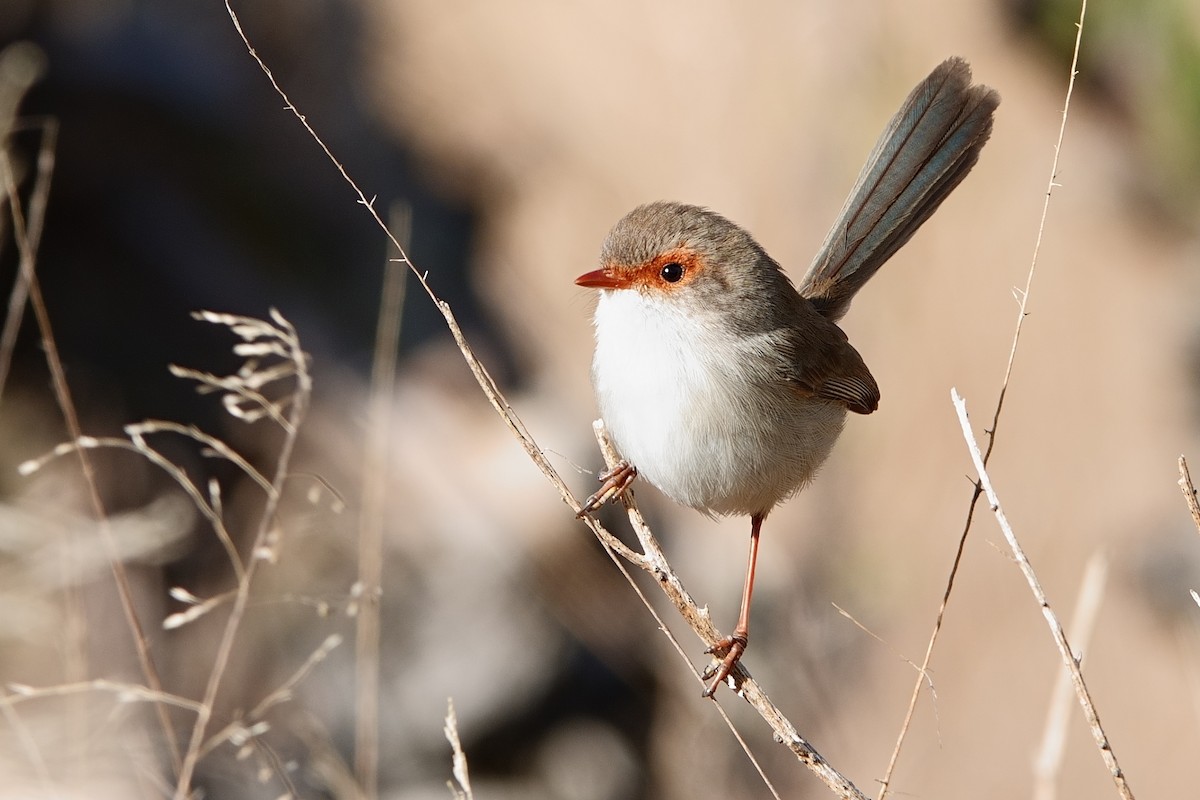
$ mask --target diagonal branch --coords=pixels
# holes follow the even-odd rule
[[[82,436],[82,429],[35,268],[39,241],[33,237],[41,234],[49,190],[50,170],[53,164],[57,125],[48,125],[39,160],[40,179],[35,189],[30,218],[27,223],[19,198],[12,166],[6,153],[0,153],[0,181],[9,200],[21,276],[19,284],[28,295],[28,301],[33,311],[46,359],[57,404],[72,439],[79,440]],[[150,646],[134,601],[132,584],[118,553],[94,466],[87,450],[80,448],[77,453],[89,500],[96,518],[98,534],[109,562],[125,622],[133,640],[140,669],[150,690],[162,693],[163,685],[150,650]],[[156,703],[155,710],[174,769],[180,769],[179,743],[166,708]]]
[[[1179,485],[1183,493],[1190,512],[1197,529],[1200,530],[1200,501],[1197,496],[1197,491],[1191,477],[1186,460],[1183,456],[1179,457],[1178,464],[1180,475]]]
[[[707,648],[716,644],[722,637],[711,621],[708,609],[697,604],[667,560],[663,551],[637,507],[632,491],[626,490],[622,497],[631,524],[644,554],[627,556],[629,561],[654,577],[660,588]],[[802,737],[740,662],[731,674],[739,693],[760,715],[772,730],[776,741],[786,747],[829,788],[840,797],[865,800],[865,795],[848,779],[834,768]],[[597,420],[592,425],[607,466],[612,469],[621,459],[608,437],[603,420]],[[604,530],[592,517],[586,517],[587,521],[594,531]],[[692,664],[676,643],[676,648],[687,663]],[[700,676],[696,672],[696,679],[703,686]],[[726,716],[726,723],[732,725]]]
[[[174,800],[186,800],[190,795],[191,783],[207,737],[208,727],[215,710],[215,702],[233,651],[233,646],[248,605],[251,585],[268,546],[283,488],[287,479],[300,425],[307,410],[312,390],[312,380],[308,370],[308,356],[303,351],[294,327],[272,308],[271,316],[275,326],[257,320],[231,315],[206,312],[196,316],[203,320],[224,325],[250,343],[257,339],[274,339],[281,343],[294,368],[295,389],[290,405],[285,434],[260,515],[249,558],[238,579],[232,607],[223,627],[211,671],[206,684],[199,711],[193,725],[175,789]]]
[[[1028,559],[1020,545],[1007,519],[989,476],[967,415],[965,400],[952,388],[951,394],[970,453],[982,486],[1001,529],[1051,631],[1052,636],[1070,675],[1079,701],[1102,757],[1120,796],[1126,800],[1133,800],[1133,795],[1102,726],[1100,720],[1085,683],[1079,664],[1080,657],[1070,647],[1062,625],[1052,608]]]
[[[374,207],[374,200],[367,197],[280,86],[267,65],[252,46],[228,0],[226,9],[239,36],[286,106],[317,144],[357,196],[360,203],[396,248],[399,255],[397,261],[408,268],[440,312],[466,363],[488,401],[537,467],[558,492],[564,503],[577,513],[582,510],[582,505],[547,458],[467,341],[448,303],[439,298],[427,281],[427,275],[418,270]],[[786,746],[829,787],[841,797],[865,800],[865,796],[847,779],[831,767],[826,760],[809,745],[744,670],[735,670],[741,693],[758,711],[775,733],[776,739]],[[720,638],[705,609],[701,609],[687,593],[656,544],[646,545],[653,539],[649,536],[642,545],[647,548],[644,558],[629,553],[631,562],[651,572],[680,612],[707,645],[713,644]],[[602,542],[619,550],[619,541],[590,516],[584,521]],[[177,789],[176,800],[183,800]]]
[[[1012,374],[1025,319],[1028,314],[1028,305],[1051,201],[1057,182],[1059,163],[1074,88],[1087,4],[1086,0],[1081,0],[1080,14],[1077,24],[1077,33],[1059,131],[1055,145],[1055,152],[1032,256],[1023,289],[1013,291],[1019,300],[1018,313],[1007,363],[992,418],[991,428],[987,431],[988,445],[982,457],[985,466],[989,461],[996,442],[996,436]],[[967,538],[971,529],[978,501],[983,493],[981,485],[976,482],[971,496],[966,517],[920,671],[915,682],[898,738],[883,779],[880,800],[884,800],[889,792],[894,771],[907,735],[940,631],[961,563]]]

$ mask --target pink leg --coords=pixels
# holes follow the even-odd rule
[[[725,681],[740,660],[748,645],[748,633],[749,619],[761,525],[766,514],[757,514],[752,517],[752,527],[747,569],[738,621],[733,634],[724,638],[705,652],[710,653],[727,653],[720,664],[705,671],[703,678],[713,678],[702,696],[712,697],[718,686]]]

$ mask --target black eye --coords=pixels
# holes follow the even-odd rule
[[[682,279],[685,271],[683,265],[677,262],[669,262],[662,267],[660,274],[663,280],[669,283],[675,283]]]

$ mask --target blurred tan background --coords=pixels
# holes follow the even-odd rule
[[[593,488],[590,295],[571,280],[593,266],[608,226],[638,202],[669,198],[713,207],[745,226],[798,278],[826,232],[878,133],[910,88],[947,55],[962,55],[1003,98],[992,139],[972,175],[858,298],[843,325],[883,388],[879,412],[852,420],[817,483],[771,515],[765,530],[747,666],[809,741],[871,797],[889,761],[923,654],[966,515],[972,470],[948,394],[958,387],[981,438],[995,408],[1055,151],[1077,9],[1037,3],[491,3],[399,2],[268,4],[244,10],[245,32],[369,196],[414,202],[413,261],[464,316],[468,336],[531,431],[581,497]],[[225,340],[177,316],[181,354],[145,315],[167,295],[182,308],[285,312],[313,351],[317,394],[295,468],[336,486],[348,509],[289,490],[278,563],[263,570],[213,727],[272,692],[333,631],[348,638],[273,714],[265,739],[306,797],[352,797],[355,539],[368,419],[366,378],[383,243],[239,45],[223,10],[110,3],[103,13],[68,3],[28,3],[8,18],[10,38],[37,40],[46,53],[47,89],[30,95],[31,111],[63,115],[63,154],[41,267],[89,431],[150,417],[213,414],[175,403],[162,362],[218,369]],[[1197,16],[1167,3],[1137,11],[1097,2],[1085,24],[1083,63],[991,473],[1012,522],[1059,616],[1070,619],[1087,560],[1103,553],[1110,571],[1083,667],[1114,749],[1139,797],[1181,796],[1191,787],[1188,758],[1200,748],[1200,651],[1191,588],[1200,588],[1200,545],[1176,483],[1178,454],[1195,454],[1197,202]],[[450,760],[440,727],[452,696],[479,798],[767,798],[769,794],[649,615],[483,400],[426,297],[410,284],[393,409],[382,608],[380,797],[444,798]],[[892,787],[901,797],[1028,796],[1060,656],[986,505],[980,505],[932,665],[933,693],[923,693]],[[35,579],[52,532],[90,530],[77,474],[67,462],[23,480],[14,467],[64,438],[38,372],[37,335],[27,326],[21,366],[0,402],[7,579],[0,680],[43,686],[65,682],[63,654],[83,646],[90,676],[139,680],[101,558],[83,589],[88,615],[72,619],[53,580]],[[65,697],[22,704],[0,750],[14,796],[38,796],[37,753],[60,796],[161,796],[171,783],[149,717],[97,695],[83,737],[64,731]],[[179,607],[165,593],[177,584],[204,598],[232,587],[211,533],[170,500],[179,494],[131,457],[112,457],[104,489],[130,521],[129,555],[148,628]],[[709,521],[644,489],[637,495],[685,583],[723,630],[735,622],[748,521]],[[92,230],[85,204],[66,206],[76,180],[123,209],[135,241],[162,241],[147,253],[91,259],[49,237]],[[168,689],[195,698],[208,674],[220,611],[152,640]],[[737,698],[720,695],[783,797],[828,796]],[[1114,792],[1077,706],[1071,705],[1058,797],[1105,797]],[[197,783],[212,797],[279,797],[281,786],[226,744],[202,760]],[[96,47],[88,33],[122,55],[97,80],[112,103],[65,79],[62,64]],[[169,198],[219,211],[156,217],[158,161],[193,160]],[[265,466],[275,439],[201,415]],[[110,129],[71,123],[71,110],[103,105]],[[184,60],[186,69],[153,71],[148,42]],[[179,221],[228,217],[238,233],[222,237]],[[254,490],[232,482],[230,507],[253,519]],[[119,310],[87,293],[88,282],[122,285]],[[154,346],[168,350],[146,374],[123,365]],[[127,327],[115,346],[86,349],[111,326]],[[706,663],[696,638],[674,626],[694,664]],[[212,468],[182,445],[176,455],[199,475]],[[145,121],[159,107],[184,108],[170,125]],[[227,176],[191,198],[201,171]]]

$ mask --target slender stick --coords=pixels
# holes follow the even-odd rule
[[[42,126],[43,134],[36,165],[35,180],[29,204],[28,222],[24,225],[25,257],[31,264],[36,265],[55,163],[58,128],[57,119],[47,119]],[[25,269],[18,269],[9,298],[8,309],[0,334],[0,397],[3,396],[30,290],[30,285]],[[19,196],[13,183],[7,181],[3,194],[12,205],[14,222],[22,218]],[[19,236],[22,223],[17,223],[16,228]]]
[[[235,12],[226,0],[226,8],[235,28],[251,55],[291,112],[314,140],[357,196],[360,203],[401,254],[396,260],[409,269],[440,312],[466,363],[486,398],[535,465],[558,492],[562,500],[577,514],[583,507],[545,455],[498,387],[467,341],[448,303],[440,299],[428,282],[426,274],[419,271],[366,195],[278,84],[269,68],[250,43]],[[733,673],[741,680],[740,691],[774,731],[776,740],[789,748],[796,756],[840,797],[865,800],[865,796],[847,779],[835,770],[797,733],[795,728],[771,702],[740,665]],[[702,641],[711,646],[721,638],[709,619],[707,609],[701,609],[688,594],[670,567],[653,537],[642,540],[645,551],[644,557],[634,554],[630,561],[654,575],[658,583]],[[620,550],[619,541],[593,518],[587,517],[584,521],[602,543]]]
[[[206,738],[208,725],[215,709],[215,703],[249,599],[251,584],[263,559],[260,554],[266,550],[269,536],[276,522],[276,513],[290,465],[300,425],[307,410],[312,384],[307,365],[307,355],[303,352],[293,326],[276,313],[272,313],[273,318],[289,347],[289,356],[295,366],[297,383],[280,452],[245,570],[238,582],[232,608],[224,626],[196,719],[193,726],[174,794],[174,800],[187,800],[192,780]]]
[[[772,729],[775,741],[785,746],[830,789],[840,797],[865,800],[865,796],[851,781],[830,765],[820,753],[800,735],[792,724],[774,704],[740,661],[731,672],[739,694],[756,710]],[[662,549],[638,509],[632,492],[626,491],[622,496],[631,524],[645,556],[632,562],[653,576],[661,589],[706,647],[715,645],[722,637],[711,621],[708,609],[698,606],[668,562]],[[611,469],[620,459],[607,434],[602,420],[596,420],[593,427],[607,466]],[[703,687],[703,682],[697,673],[697,679]],[[589,523],[598,526],[589,516]]]
[[[1054,800],[1057,796],[1057,781],[1064,758],[1071,692],[1071,679],[1067,671],[1060,671],[1052,691],[1042,741],[1034,761],[1034,800]],[[1070,627],[1070,635],[1081,655],[1081,665],[1094,629],[1107,578],[1108,565],[1107,556],[1099,550],[1088,560]]]
[[[986,469],[983,458],[968,419],[965,402],[953,388],[951,395],[978,477],[1001,529],[1051,631],[1052,636],[1070,675],[1079,701],[1102,757],[1120,796],[1126,800],[1132,800],[1133,795],[1100,722],[1099,716],[1090,696],[1079,665],[1079,656],[1071,649],[1060,621],[1053,610],[1027,557],[1007,519]]]
[[[456,800],[474,800],[470,782],[467,758],[461,744],[457,724],[457,718],[452,700],[450,698],[444,726],[444,733],[452,748],[452,773],[458,785],[457,789],[451,783],[450,788]]]
[[[1178,464],[1180,475],[1179,485],[1198,531],[1200,531],[1200,502],[1197,497],[1197,491],[1192,481],[1186,460],[1183,456],[1179,457]]]
[[[1038,229],[1024,288],[1015,292],[1018,298],[1018,313],[1008,358],[993,414],[991,427],[987,432],[988,444],[982,463],[988,464],[998,437],[996,437],[1016,358],[1025,320],[1028,315],[1028,303],[1036,271],[1051,201],[1057,182],[1060,158],[1074,88],[1087,4],[1086,0],[1082,0],[1077,25],[1077,32],[1070,71],[1053,158]],[[966,517],[919,673],[915,681],[903,722],[881,784],[880,800],[885,800],[891,787],[891,783],[930,665],[934,648],[943,625],[945,613],[953,590],[978,501],[982,495],[982,487],[976,482],[969,501]]]
[[[82,437],[82,430],[52,327],[49,314],[35,270],[36,245],[29,237],[30,233],[21,210],[11,164],[6,154],[0,154],[0,172],[11,207],[20,268],[43,346],[55,396],[71,438],[76,441]],[[99,536],[107,557],[126,624],[133,640],[140,668],[149,688],[160,694],[163,690],[161,680],[150,653],[150,646],[133,599],[133,590],[113,536],[93,462],[84,448],[77,449],[80,467],[96,519]],[[166,707],[157,703],[155,708],[172,764],[177,772],[180,766],[179,744]],[[37,219],[42,218],[48,194],[48,184],[35,194]]]
[[[361,597],[357,616],[356,647],[356,701],[355,772],[364,800],[375,800],[378,796],[379,726],[380,622],[384,555],[383,538],[386,493],[390,484],[388,470],[391,447],[391,410],[407,272],[396,262],[389,260],[384,270],[371,379],[369,422],[367,426],[360,516],[358,580]],[[401,242],[407,248],[411,227],[411,207],[405,206],[393,212],[392,221]]]

